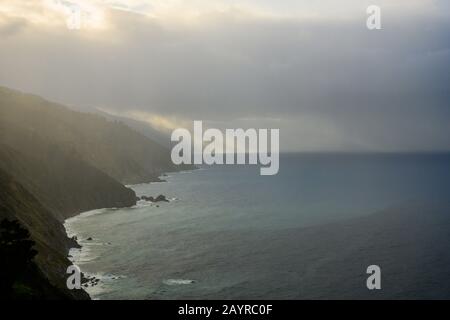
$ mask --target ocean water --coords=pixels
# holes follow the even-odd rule
[[[280,172],[274,176],[259,176],[259,166],[212,166],[190,171],[169,174],[163,177],[168,182],[132,185],[138,196],[164,194],[171,202],[152,203],[141,201],[133,208],[93,210],[67,220],[65,225],[69,234],[78,236],[82,249],[71,251],[72,258],[82,271],[101,279],[98,285],[86,289],[94,299],[192,299],[337,298],[386,297],[391,298],[450,297],[448,253],[450,228],[446,207],[434,205],[445,203],[450,189],[450,154],[389,154],[283,154],[280,160]],[[371,296],[365,285],[365,267],[371,263],[384,264],[389,282],[382,294]],[[427,290],[435,284],[440,284],[439,290]],[[405,261],[411,261],[410,269],[405,268]]]

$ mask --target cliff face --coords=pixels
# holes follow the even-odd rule
[[[41,298],[89,298],[83,290],[71,291],[66,289],[65,280],[67,267],[70,263],[67,258],[68,250],[73,245],[72,240],[67,238],[62,222],[67,218],[87,210],[106,207],[122,207],[134,205],[136,200],[135,192],[121,184],[155,181],[163,171],[172,171],[177,169],[171,163],[169,150],[122,124],[106,120],[100,116],[75,112],[57,104],[49,102],[39,97],[0,87],[0,221],[6,219],[19,221],[21,226],[30,233],[29,239],[21,239],[24,243],[33,242],[35,247],[28,253],[33,257],[32,250],[37,250],[37,255],[26,263],[27,275],[17,278],[20,284],[32,292],[31,296]],[[6,249],[0,252],[7,255],[12,253]],[[1,260],[11,258],[1,256]]]
[[[84,162],[75,156],[71,156],[56,147],[51,147],[43,143],[39,143],[39,153],[30,154],[21,152],[4,145],[0,145],[0,168],[7,172],[30,192],[48,209],[52,212],[54,217],[61,221],[78,213],[98,208],[109,207],[125,207],[134,205],[136,201],[135,193],[101,171]]]
[[[29,238],[33,244],[32,250],[37,250],[37,255],[31,261],[20,259],[21,255],[14,248],[14,252],[10,252],[11,256],[7,256],[0,267],[2,282],[10,282],[13,291],[5,298],[14,297],[32,299],[89,299],[88,295],[82,290],[67,290],[65,283],[66,268],[71,264],[65,255],[72,242],[66,237],[64,228],[51,212],[41,205],[37,199],[21,185],[14,180],[10,175],[0,169],[0,222],[17,220],[24,229],[30,231]],[[2,287],[0,295],[6,295],[8,290]],[[2,241],[2,254],[5,247]],[[11,267],[6,268],[5,263]]]

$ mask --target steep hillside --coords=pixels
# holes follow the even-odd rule
[[[36,298],[71,298],[82,299],[89,298],[83,290],[71,291],[66,289],[65,282],[66,270],[70,262],[67,258],[69,248],[76,243],[67,237],[62,222],[67,218],[84,211],[106,207],[122,207],[134,205],[136,201],[135,192],[121,184],[156,181],[161,173],[178,169],[171,163],[169,150],[152,141],[143,135],[116,121],[109,121],[97,115],[76,112],[33,95],[26,94],[0,87],[0,214],[1,232],[0,261],[8,261],[0,276],[7,280],[0,286],[1,292],[5,287],[14,289],[7,294],[15,297]],[[17,246],[14,250],[9,246],[10,242]],[[8,239],[16,233],[18,238]]]
[[[37,150],[33,152],[22,152],[0,144],[0,168],[7,172],[35,196],[47,209],[51,210],[56,218],[61,221],[80,212],[103,207],[124,207],[134,205],[136,197],[135,193],[104,173],[81,160],[76,154],[72,155],[56,146],[50,146],[42,141],[35,137],[32,141],[33,145]]]
[[[52,213],[39,203],[37,199],[20,184],[15,181],[10,175],[0,169],[0,221],[1,241],[0,259],[2,263],[0,267],[2,284],[0,293],[4,298],[47,299],[89,299],[88,295],[83,290],[67,290],[65,283],[66,270],[71,263],[66,257],[67,250],[71,245],[71,240],[67,238],[62,224],[54,218]],[[18,236],[13,237],[15,232],[22,233],[22,240]],[[18,221],[21,227],[15,226],[13,221]]]
[[[50,102],[40,97],[0,87],[0,142],[24,153],[39,152],[34,144],[34,138],[44,141],[49,145],[57,146],[61,151],[72,155],[76,155],[90,165],[99,169],[108,175],[125,184],[129,184],[156,181],[162,172],[176,170],[170,159],[170,154],[169,150],[123,124],[116,121],[109,121],[98,115],[76,112],[58,104]]]

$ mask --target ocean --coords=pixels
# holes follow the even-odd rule
[[[93,299],[229,299],[428,298],[450,298],[450,209],[448,196],[450,188],[450,154],[311,154],[281,154],[279,174],[272,176],[259,176],[259,166],[203,166],[197,170],[172,173],[162,177],[166,182],[143,184],[130,186],[138,196],[164,195],[171,201],[154,203],[142,201],[132,208],[92,210],[67,220],[65,226],[69,235],[76,235],[82,246],[82,250],[71,249],[72,260],[87,274],[100,279],[99,284],[85,288]],[[372,264],[379,265],[382,271],[383,288],[375,292],[366,288],[366,267]]]

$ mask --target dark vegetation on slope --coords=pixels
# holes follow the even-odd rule
[[[19,299],[89,299],[88,295],[83,290],[67,290],[65,284],[66,271],[70,263],[66,256],[67,250],[74,244],[66,237],[64,227],[47,209],[43,207],[33,195],[26,190],[8,174],[0,169],[0,254],[1,258],[0,271],[0,298]]]

